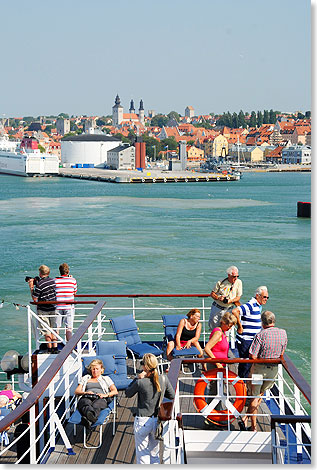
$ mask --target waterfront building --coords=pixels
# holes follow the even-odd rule
[[[117,170],[135,170],[135,147],[128,144],[129,143],[125,143],[108,151],[107,158],[107,165],[110,169]]]
[[[282,163],[289,164],[307,164],[307,165],[311,164],[311,148],[308,146],[299,145],[297,146],[290,146],[282,150]]]
[[[121,101],[119,95],[117,94],[114,105],[112,108],[112,114],[113,126],[119,127],[125,123],[140,123],[144,126],[145,122],[144,107],[142,98],[140,101],[139,110],[139,114],[135,113],[134,105],[134,101],[131,99],[129,113],[124,113],[124,109],[122,105],[121,106]]]
[[[70,167],[74,165],[90,165],[103,168],[106,163],[107,165],[107,155],[108,151],[122,144],[120,140],[112,136],[104,134],[80,134],[82,135],[77,135],[65,137],[61,140],[61,162],[66,167]]]
[[[185,109],[185,117],[191,118],[194,117],[194,108],[191,106],[187,106]]]
[[[57,134],[64,136],[64,135],[69,133],[70,131],[70,120],[68,119],[58,118],[56,121],[56,128]]]
[[[236,145],[232,145],[231,149],[230,150],[230,157],[233,158],[238,159],[238,153],[239,155],[240,161],[247,162],[255,163],[256,162],[262,162],[264,158],[264,153],[261,147],[254,145],[256,146]],[[237,148],[240,147],[239,149]]]

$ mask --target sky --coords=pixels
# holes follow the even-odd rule
[[[128,112],[130,100],[134,99],[136,110],[142,98],[146,115],[152,108],[157,113],[176,111],[183,115],[186,107],[192,105],[197,115],[202,114],[272,109],[287,112],[311,110],[311,19],[316,7],[307,0],[135,0],[53,0],[0,0],[1,24],[0,117],[46,116],[67,113],[71,115],[111,115],[116,93],[120,96],[124,112]]]

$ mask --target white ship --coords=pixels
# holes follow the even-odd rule
[[[58,156],[45,153],[41,153],[36,140],[32,138],[23,138],[21,142],[9,140],[8,135],[2,135],[0,138],[0,173],[22,176],[49,175],[55,175],[59,173],[59,163]]]

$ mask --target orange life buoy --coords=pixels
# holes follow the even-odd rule
[[[228,371],[228,376],[225,368],[221,369],[217,368],[203,373],[203,377],[197,381],[194,390],[194,405],[198,412],[202,413],[208,420],[220,425],[220,422],[229,421],[227,420],[233,421],[242,411],[246,401],[247,390],[244,381],[231,371]],[[216,379],[218,373],[223,373],[223,381],[227,381],[234,387],[237,397],[232,405],[237,411],[237,413],[231,412],[228,409],[224,410],[209,410],[208,407],[205,396],[205,391],[210,379]]]

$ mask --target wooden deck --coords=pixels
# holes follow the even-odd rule
[[[119,392],[117,403],[117,410],[115,436],[112,435],[113,417],[110,420],[103,428],[103,433],[102,446],[98,449],[86,449],[83,444],[83,426],[77,426],[77,432],[75,437],[73,424],[66,424],[65,429],[73,449],[76,455],[69,455],[63,441],[59,439],[54,450],[48,459],[47,464],[69,465],[82,464],[131,464],[135,463],[135,449],[133,429],[133,410],[136,405],[137,396],[130,398],[126,398],[124,392]],[[204,417],[195,410],[192,396],[195,382],[190,375],[181,375],[179,382],[179,387],[180,395],[191,395],[191,397],[186,397],[180,398],[181,409],[183,414],[184,429],[216,429],[214,430],[226,429],[212,424],[206,425]],[[258,417],[258,429],[261,431],[270,431],[269,422],[269,417]],[[8,454],[0,459],[0,464],[10,463],[14,463],[15,459],[15,453],[13,448],[13,452],[8,451]],[[99,427],[93,432],[88,444],[91,445],[98,445],[99,439]],[[264,403],[258,413],[263,413],[270,414],[267,406]],[[240,430],[236,419],[230,426],[230,430]],[[192,377],[198,377],[201,375],[200,364]],[[191,416],[186,416],[186,413],[195,413]],[[129,366],[128,372],[132,371]]]

